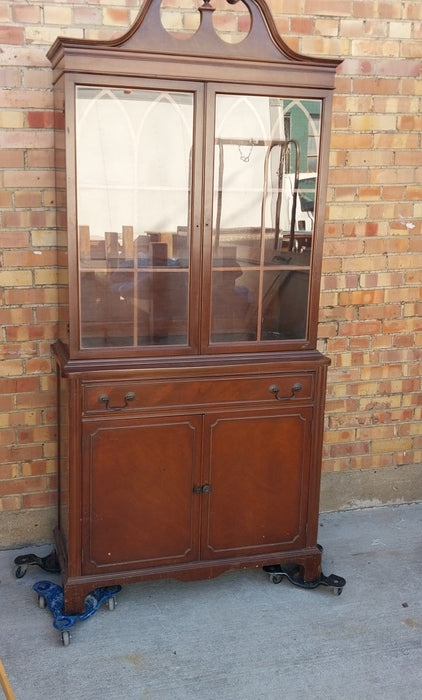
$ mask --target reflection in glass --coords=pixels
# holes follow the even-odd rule
[[[306,326],[309,284],[309,273],[312,244],[320,130],[321,104],[319,100],[303,100],[258,96],[219,95],[216,102],[212,263],[213,271],[211,342],[250,341],[306,338]],[[217,300],[225,296],[225,308]],[[228,269],[233,273],[229,284]]]
[[[307,303],[309,279],[309,271],[305,269],[282,270],[264,272],[262,315],[262,340],[275,340],[301,338],[305,337],[306,330]]]
[[[257,340],[256,329],[256,316],[258,303],[259,275],[255,270],[243,271],[240,265],[234,260],[227,259],[223,261],[217,261],[212,276],[212,341],[226,340],[228,335],[233,341]]]
[[[187,343],[190,195],[191,165],[190,160],[193,132],[193,94],[151,90],[78,87],[76,103],[77,142],[77,199],[81,292],[81,347],[128,346]]]

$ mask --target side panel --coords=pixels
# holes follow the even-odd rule
[[[69,441],[69,383],[66,379],[62,378],[59,367],[57,367],[58,427],[58,527],[61,531],[62,537],[67,544],[68,540],[69,526],[69,466],[70,456],[69,452],[70,448]]]

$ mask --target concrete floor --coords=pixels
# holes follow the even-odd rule
[[[286,582],[274,586],[260,569],[229,573],[213,580],[191,583],[163,581],[125,586],[118,597],[117,609],[111,612],[104,607],[88,620],[74,625],[70,647],[63,647],[49,612],[38,607],[32,584],[42,579],[59,580],[32,566],[24,578],[15,579],[13,561],[16,555],[32,551],[42,556],[50,551],[49,547],[0,552],[1,633],[0,654],[17,700],[296,700],[300,698],[316,700],[403,700],[422,699],[422,503],[407,505],[325,514],[321,516],[320,542],[324,547],[324,574],[336,573],[348,579],[342,595],[336,598],[328,589],[302,590]]]

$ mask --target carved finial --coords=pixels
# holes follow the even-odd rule
[[[210,5],[211,0],[203,0],[204,4],[198,8],[200,9],[198,10],[207,10],[214,11],[215,8]],[[227,0],[228,3],[233,5],[240,1],[238,0]]]
[[[202,17],[206,17],[207,16],[211,17],[211,13],[213,13],[215,8],[210,4],[211,0],[203,0],[203,5],[199,7],[199,11],[200,11]],[[210,13],[208,16],[208,12]]]

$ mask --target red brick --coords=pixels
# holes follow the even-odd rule
[[[334,7],[332,1],[333,0],[305,0],[304,12],[308,15],[326,15],[330,17],[335,16],[352,16],[356,0],[353,3],[352,0],[336,0]]]
[[[17,26],[9,26],[5,25],[0,27],[0,44],[10,44],[22,46],[24,43],[24,33],[22,28]]]
[[[0,151],[0,168],[24,168],[24,150],[8,149],[10,150],[5,149]]]
[[[342,335],[352,336],[359,335],[373,335],[381,332],[381,323],[377,320],[373,319],[368,321],[360,321],[349,323],[343,323],[339,325],[339,334]]]
[[[55,396],[49,395],[42,392],[36,393],[27,392],[29,393],[21,393],[16,396],[16,407],[21,410],[27,408],[25,409],[30,409],[34,408],[37,409],[45,407],[50,407],[55,404]]]
[[[40,305],[47,304],[55,304],[57,299],[57,290],[50,288],[45,288],[33,287],[29,289],[12,289],[6,290],[5,297],[6,303],[13,306],[17,305],[22,306],[40,304]]]
[[[55,489],[54,491],[50,491],[41,493],[30,493],[22,495],[22,506],[24,509],[39,508],[48,507],[56,505],[57,499],[57,494]]]
[[[29,190],[23,190],[19,191],[16,191],[14,197],[14,202],[16,207],[19,208],[40,207],[42,202],[41,192],[37,191],[36,192]]]
[[[384,293],[383,289],[379,289],[375,290],[363,290],[344,292],[339,293],[339,305],[351,305],[356,306],[382,303],[384,299]]]
[[[21,84],[21,72],[17,68],[11,67],[0,67],[0,86],[6,88],[18,88]]]
[[[20,496],[13,496],[9,497],[1,497],[0,500],[1,510],[6,511],[13,511],[20,510],[22,504],[22,500]]]
[[[55,429],[53,427],[41,426],[41,427],[17,429],[17,438],[20,445],[28,443],[42,443],[52,441],[57,437]]]
[[[56,263],[57,256],[55,250],[38,250],[34,251],[30,250],[24,252],[20,250],[12,251],[4,251],[4,264],[8,267],[27,267],[54,266]]]
[[[19,341],[22,342],[28,340],[35,340],[45,338],[51,338],[52,341],[55,336],[55,327],[51,328],[50,330],[48,326],[44,327],[28,325],[26,326],[10,326],[5,328],[5,335],[7,342]]]
[[[32,321],[32,310],[29,308],[0,308],[0,322],[3,326],[7,326],[9,324],[15,324],[19,326],[25,324],[30,324]]]
[[[359,309],[359,320],[365,321],[366,320],[377,319],[381,320],[384,319],[399,318],[402,312],[401,305],[397,304],[384,304],[380,305],[373,305],[369,307],[365,306],[361,306]]]
[[[34,491],[42,491],[45,487],[45,481],[44,477],[35,476],[24,479],[9,479],[4,481],[0,481],[0,494],[2,495],[21,494],[27,491],[31,492]]]
[[[53,362],[51,357],[44,358],[40,358],[28,359],[26,362],[26,371],[32,374],[39,373],[45,374],[51,372]],[[56,332],[54,327],[51,332],[50,336],[52,340],[55,338]]]
[[[54,111],[28,111],[26,116],[27,122],[27,126],[30,128],[48,128],[50,129],[54,127]]]
[[[25,149],[40,148],[51,148],[53,144],[53,134],[48,130],[23,130],[15,129],[10,131],[6,130],[0,133],[0,147],[8,149],[11,148]],[[1,91],[0,93],[0,103],[1,101]]]
[[[54,149],[35,149],[27,152],[27,168],[54,168]]]
[[[290,31],[297,34],[301,35],[306,34],[311,35],[314,30],[314,20],[310,17],[292,17],[290,20]]]
[[[49,470],[49,463],[45,460],[40,460],[24,463],[23,462],[22,468],[22,472],[23,476],[42,476],[47,474]]]
[[[81,24],[84,26],[88,24],[97,25],[101,24],[102,13],[101,9],[97,7],[87,6],[79,6],[75,5],[73,9],[73,20],[76,25]]]
[[[13,204],[12,196],[12,192],[2,190],[4,191],[0,191],[0,208],[6,209],[7,208],[11,208]]]
[[[244,12],[246,13],[240,14],[238,16],[237,23],[237,27],[239,32],[244,34],[248,34],[250,30],[251,26],[251,18],[248,12]]]
[[[399,90],[399,83],[398,79],[392,80],[388,78],[372,77],[366,77],[362,78],[354,78],[353,85],[357,93],[362,94],[368,93],[372,95],[376,94],[393,95],[397,94]]]
[[[329,450],[330,456],[335,458],[349,456],[354,455],[364,455],[370,453],[370,442],[366,441],[360,442],[355,441],[348,444],[340,444],[332,445]]]
[[[42,170],[25,170],[20,172],[12,170],[10,172],[6,172],[4,176],[4,183],[5,187],[33,188],[54,187],[55,183],[54,172]]]
[[[34,5],[29,5],[19,4],[21,5],[12,6],[12,16],[14,21],[18,24],[20,23],[25,24],[39,24],[41,17],[41,7]]]
[[[398,127],[400,131],[409,130],[416,130],[420,132],[422,128],[422,116],[410,115],[403,115],[398,117]]]
[[[115,7],[110,8],[106,8],[103,10],[104,24],[107,25],[118,25],[129,26],[129,10]]]
[[[3,231],[4,232],[0,232],[0,246],[3,248],[25,248],[29,246],[29,236],[28,232],[24,232],[18,231],[7,232]]]

